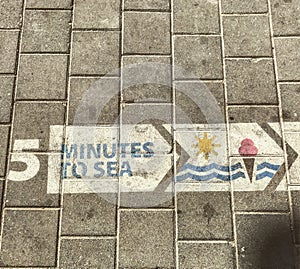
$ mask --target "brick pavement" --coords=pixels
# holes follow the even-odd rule
[[[300,252],[300,167],[296,151],[300,152],[300,127],[296,124],[300,119],[300,51],[300,2],[295,0],[106,0],[0,0],[0,159],[1,235],[0,268],[7,268],[183,268],[241,268],[299,268]],[[219,121],[226,123],[228,148],[227,161],[231,162],[238,158],[237,150],[242,135],[256,125],[241,125],[256,123],[275,141],[272,147],[263,139],[264,150],[260,151],[257,158],[277,159],[284,162],[277,174],[287,181],[284,191],[277,192],[272,184],[263,191],[243,191],[236,184],[223,183],[224,191],[194,191],[176,192],[165,197],[164,203],[148,207],[143,205],[149,197],[142,193],[113,193],[102,195],[95,193],[64,193],[61,183],[58,193],[47,193],[47,179],[51,170],[50,161],[59,156],[59,151],[50,147],[51,125],[63,126],[63,139],[67,139],[67,128],[76,122],[83,125],[85,121],[76,121],[76,111],[87,89],[106,74],[107,78],[102,83],[118,90],[118,94],[105,110],[97,123],[106,126],[113,124],[119,113],[126,109],[141,116],[150,105],[151,110],[166,113],[169,122],[184,123],[177,112],[177,106],[181,107],[195,124],[205,124],[205,118],[179,89],[183,88],[191,92],[197,92],[201,80],[216,99],[224,115]],[[172,63],[172,68],[154,76],[167,78],[172,86],[136,85],[125,91],[122,80],[131,73],[115,72],[118,68],[145,62]],[[9,178],[9,171],[24,171],[26,167],[23,162],[10,161],[19,155],[15,152],[16,140],[39,139],[39,146],[33,150],[40,164],[39,170],[34,177],[23,182]],[[160,151],[161,156],[176,160],[176,142],[170,138],[172,147]],[[146,98],[159,98],[165,100],[165,104],[141,103]],[[120,129],[133,118],[124,116],[120,121]],[[175,136],[186,136],[189,130],[175,130]],[[265,122],[271,122],[278,129],[266,126]],[[143,177],[150,180],[151,176],[141,172]],[[182,66],[186,71],[177,70],[175,66]],[[280,149],[283,153],[276,153],[276,145]],[[100,93],[99,99],[106,97]]]

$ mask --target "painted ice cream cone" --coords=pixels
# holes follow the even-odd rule
[[[241,145],[239,149],[239,154],[244,157],[253,157],[257,155],[258,154],[258,150],[254,143],[251,139],[247,138],[241,142]],[[251,182],[252,184],[252,180],[254,167],[255,158],[243,158],[243,161],[245,165],[247,172],[248,175]]]

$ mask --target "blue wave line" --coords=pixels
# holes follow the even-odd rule
[[[264,162],[262,163],[257,166],[257,170],[261,170],[265,168],[266,168],[276,171],[280,168],[280,165],[276,165],[266,162]]]
[[[201,176],[193,174],[188,172],[188,173],[185,174],[180,176],[176,176],[176,181],[182,181],[189,178],[198,181],[207,181],[214,178],[221,179],[219,180],[226,181],[235,180],[239,178],[245,178],[245,174],[243,172],[239,172],[235,174],[226,176],[224,175],[219,174],[215,172],[212,173],[207,175]]]
[[[256,180],[260,180],[266,177],[273,178],[274,174],[267,171],[264,172],[260,174],[256,175]]]
[[[231,166],[225,166],[219,165],[215,163],[210,164],[206,166],[196,166],[189,163],[185,164],[181,169],[180,172],[185,170],[189,169],[196,172],[206,172],[211,170],[214,169],[225,172],[234,171],[238,169],[242,168],[242,166],[240,162],[236,164]]]

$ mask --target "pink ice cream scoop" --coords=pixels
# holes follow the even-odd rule
[[[247,138],[243,140],[242,139],[241,146],[239,148],[239,154],[242,156],[256,156],[258,154],[258,150],[254,143],[251,139]]]

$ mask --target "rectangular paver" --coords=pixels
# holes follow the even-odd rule
[[[124,3],[124,5],[125,9],[138,10],[168,10],[170,7],[170,0],[125,0]]]
[[[66,95],[66,91],[67,69],[68,59],[66,55],[21,55],[19,70],[19,75],[17,89],[17,99],[56,99],[58,100],[65,99]]]
[[[278,104],[277,95],[277,91],[275,82],[274,67],[272,59],[250,60],[244,60],[241,59],[237,60],[226,60],[226,74],[227,82],[228,104]]]
[[[120,227],[119,264],[120,268],[175,268],[174,253],[174,230],[173,226],[174,218],[174,213],[170,211],[163,212],[143,211],[120,211]]]
[[[219,20],[218,1],[213,1],[209,0],[199,1],[174,0],[173,6],[174,14],[174,29],[175,33],[219,33]]]
[[[6,210],[4,213],[4,225],[2,238],[1,257],[0,262],[2,266],[9,266],[13,267],[18,266],[22,267],[25,266],[30,267],[37,266],[37,267],[41,266],[48,267],[55,266],[56,262],[56,254],[58,219],[58,211],[40,210]]]
[[[232,237],[232,218],[231,211],[230,192],[198,192],[190,193],[186,193],[179,193],[177,202],[178,210],[178,231],[180,239],[202,240],[231,239]]]
[[[266,16],[231,16],[227,17],[223,17],[224,36],[225,50],[225,56],[241,56],[245,57],[250,56],[272,56],[270,32],[268,17]]]
[[[60,268],[89,268],[110,269],[114,269],[115,251],[115,240],[111,239],[106,239],[62,239],[61,243],[60,256]]]
[[[252,1],[244,0],[221,0],[222,6],[222,12],[225,13],[232,13],[236,14],[239,13],[243,14],[252,13],[264,13],[268,12],[268,1],[266,0],[250,0]]]
[[[69,11],[38,10],[27,10],[25,13],[25,18],[23,34],[22,47],[22,52],[68,52],[69,48],[69,40],[71,16],[71,12]]]
[[[300,192],[298,191],[293,191],[291,193],[293,208],[293,217],[295,242],[296,244],[300,244]]]
[[[64,194],[63,208],[62,227],[62,235],[116,235],[116,195],[112,194],[112,195],[106,194],[108,195],[88,194]]]
[[[192,269],[196,269],[200,268],[213,269],[217,268],[222,269],[230,269],[234,268],[234,248],[229,244],[223,243],[219,244],[215,243],[179,243],[179,269],[185,269],[187,268]]]
[[[37,157],[40,163],[39,173],[29,180],[25,181],[14,181],[14,178],[8,181],[7,185],[6,200],[5,199],[6,206],[10,206],[14,207],[16,206],[31,207],[58,207],[59,205],[58,194],[47,194],[47,186],[48,170],[53,169],[49,164],[47,155],[38,155]],[[19,162],[11,162],[10,166],[10,170],[17,171],[22,171],[23,164]]]
[[[75,0],[74,21],[74,27],[77,28],[100,29],[107,28],[119,28],[120,12],[120,6],[121,2],[118,0],[102,0],[98,1],[90,0]]]
[[[6,165],[7,151],[7,147],[9,140],[9,126],[0,126],[0,147],[0,177],[3,177],[5,174]]]
[[[0,41],[1,39],[0,46],[0,59],[1,57],[0,65],[0,73],[15,73],[16,60],[17,52],[16,54],[18,43],[19,31],[8,31],[0,30]]]
[[[49,147],[50,125],[61,125],[64,123],[65,111],[65,104],[29,103],[17,103],[15,111],[16,115],[13,128],[14,140],[19,139],[39,139],[39,151],[46,151]]]
[[[292,236],[290,228],[290,224],[288,215],[236,215],[237,225],[238,248],[239,256],[239,266],[246,269],[251,268],[293,268],[295,264],[295,259],[294,248],[292,242]]]
[[[299,67],[300,69],[300,53],[298,47],[299,49],[300,43],[300,38],[283,38],[281,39],[275,39],[275,46],[277,58],[277,61],[279,80],[287,81],[290,80],[300,80]]]
[[[141,12],[125,12],[124,17],[124,53],[128,54],[132,53],[155,54],[168,54],[171,52],[170,43],[170,14],[168,13],[153,12],[149,13]]]
[[[272,20],[274,32],[275,35],[299,35],[300,33],[300,26],[298,18],[299,18],[300,14],[300,6],[298,1],[288,0],[274,0],[270,1],[271,4]]]
[[[175,78],[178,79],[183,78],[218,79],[223,79],[221,52],[221,41],[219,37],[209,36],[175,36],[174,43],[175,48],[174,53],[174,59],[175,67],[178,66],[175,70]],[[178,68],[184,68],[184,71],[178,70]]]
[[[0,28],[17,28],[21,26],[22,18],[22,13],[23,1],[21,0],[17,0],[13,1],[9,0],[1,0],[0,3]]]
[[[30,8],[34,9],[34,8],[38,9],[42,8],[43,9],[51,8],[52,9],[56,8],[59,9],[70,9],[72,4],[72,0],[50,0],[52,1],[44,0],[27,0],[26,3],[26,8]]]
[[[71,70],[72,74],[79,74],[83,75],[87,74],[92,75],[103,75],[114,71],[114,70],[119,68],[119,33],[115,31],[100,31],[98,32],[76,32],[73,34],[72,53],[72,63]]]
[[[300,83],[298,84],[280,84],[281,95],[282,105],[283,114],[283,118],[285,122],[298,122],[300,119],[300,109],[299,105],[300,99]]]
[[[7,77],[5,76],[0,76],[0,122],[5,123],[10,122],[11,118],[11,107],[13,98],[13,94],[14,82],[15,78],[12,76]]]

